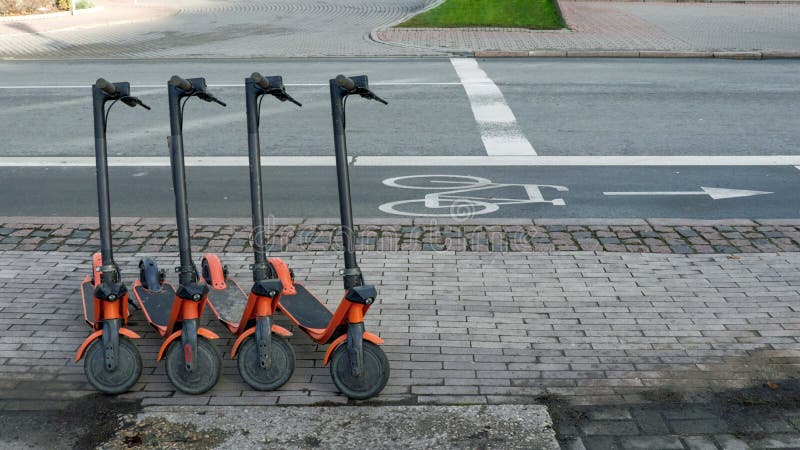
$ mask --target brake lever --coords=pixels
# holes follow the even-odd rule
[[[289,101],[293,103],[299,107],[302,107],[302,104],[296,100],[291,96],[283,90],[275,94],[272,95],[274,95],[281,101]]]
[[[385,105],[388,105],[388,102],[383,99],[375,94],[375,93],[369,90],[365,90],[365,92],[360,94],[362,97],[373,100],[377,101]]]
[[[141,106],[149,111],[151,108],[142,102],[139,98],[131,96],[127,96],[119,98],[121,101],[130,107]]]
[[[385,105],[389,105],[387,104],[389,103],[380,97],[374,94],[372,94],[371,97],[371,99],[375,100]]]
[[[224,107],[228,105],[224,102],[223,102],[212,95],[208,93],[204,92],[198,92],[200,93],[196,94],[199,98],[205,101],[209,102],[213,102],[219,104]]]

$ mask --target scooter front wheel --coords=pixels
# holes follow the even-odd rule
[[[237,356],[238,370],[243,380],[254,389],[260,391],[270,391],[280,388],[291,378],[295,367],[295,352],[285,338],[273,333],[271,338],[270,353],[270,365],[265,368],[260,366],[259,359],[258,346],[254,335],[246,339],[242,344]]]
[[[184,350],[181,345],[181,340],[177,339],[170,344],[166,353],[166,370],[168,378],[175,388],[184,393],[194,395],[204,393],[213,388],[220,378],[222,362],[222,358],[218,350],[209,340],[202,336],[197,336],[197,342],[196,353],[193,357],[194,365],[192,372],[186,370],[184,358]]]
[[[84,370],[89,383],[100,392],[113,395],[127,392],[137,382],[141,375],[143,366],[141,357],[135,345],[126,336],[120,336],[119,341],[117,367],[113,371],[109,371],[106,367],[105,354],[103,347],[102,339],[96,339],[89,345],[84,358]]]
[[[368,399],[380,393],[388,382],[390,371],[388,358],[380,347],[368,341],[363,341],[363,366],[361,376],[353,376],[346,341],[334,350],[330,360],[330,372],[335,386],[346,396],[351,399],[360,400]]]

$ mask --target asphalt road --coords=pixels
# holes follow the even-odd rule
[[[328,80],[338,74],[368,74],[375,90],[391,102],[389,106],[352,102],[348,111],[352,155],[485,155],[466,94],[449,59],[339,59],[335,60],[225,60],[98,62],[72,61],[0,62],[0,123],[16,125],[4,129],[0,155],[52,155],[93,156],[90,86],[97,77],[132,82],[134,92],[154,108],[148,112],[119,106],[110,114],[110,153],[118,156],[166,155],[165,137],[169,134],[165,84],[171,75],[205,76],[214,93],[229,103],[227,109],[197,101],[187,106],[185,124],[187,155],[246,155],[243,79],[253,71],[283,75],[286,84],[315,84],[311,86],[290,86],[288,90],[304,104],[303,108],[271,101],[264,101],[266,153],[274,155],[331,155]],[[797,106],[800,102],[800,61],[659,60],[608,60],[520,59],[480,61],[480,65],[501,90],[529,141],[540,155],[709,155],[800,154]],[[53,88],[6,89],[10,86],[45,86]]]
[[[241,81],[252,71],[283,75],[289,91],[305,105],[301,108],[265,99],[262,111],[262,145],[265,156],[332,156],[327,80],[339,73],[369,75],[374,90],[391,102],[387,107],[353,98],[347,107],[350,156],[400,157],[411,161],[417,156],[450,156],[447,166],[387,167],[357,166],[351,171],[357,216],[449,214],[451,210],[483,217],[592,217],[791,218],[800,214],[800,171],[791,166],[614,167],[542,167],[513,165],[459,166],[459,156],[485,156],[486,129],[479,120],[516,126],[540,156],[573,156],[590,165],[595,156],[654,156],[651,161],[670,156],[731,156],[800,155],[797,107],[800,102],[800,63],[794,61],[501,59],[479,61],[480,68],[502,93],[490,106],[501,104],[514,114],[479,109],[481,98],[468,96],[461,78],[449,59],[320,59],[314,60],[70,61],[0,62],[0,121],[3,125],[0,165],[6,157],[93,157],[93,144],[89,87],[96,77],[132,82],[133,92],[153,107],[152,111],[116,106],[109,118],[109,153],[114,156],[167,156],[168,127],[164,84],[170,75],[205,76],[213,92],[229,103],[227,109],[193,100],[185,110],[186,156],[247,156]],[[61,167],[53,161],[44,167],[0,167],[0,215],[91,216],[96,212],[92,167]],[[286,217],[337,217],[334,168],[301,166],[265,168],[268,213]],[[170,216],[173,210],[168,167],[120,167],[112,169],[113,213],[126,216]],[[200,216],[247,216],[247,167],[189,167],[192,215]],[[427,174],[471,176],[513,186],[492,187],[490,194],[472,184],[470,193],[444,194],[437,208],[424,207],[424,195],[445,190],[411,190],[383,185],[387,178]],[[770,193],[743,197],[712,199],[701,187],[740,189]],[[555,185],[566,189],[540,188],[542,198],[534,202],[522,185]],[[640,193],[636,195],[603,195],[611,191]],[[564,206],[544,202],[561,197]],[[413,199],[420,201],[382,206]]]
[[[354,210],[356,217],[439,217],[512,218],[521,217],[646,218],[669,217],[712,219],[735,218],[794,218],[800,216],[800,170],[793,167],[716,167],[428,167],[355,167],[351,169]],[[0,168],[0,192],[22,192],[26,195],[0,195],[0,210],[24,216],[94,216],[96,209],[92,168]],[[281,167],[264,169],[265,213],[277,217],[339,217],[334,167]],[[187,171],[191,217],[249,217],[248,169],[244,167],[207,168],[190,166]],[[169,169],[165,167],[147,168],[111,168],[112,213],[119,216],[173,217],[174,207]],[[397,185],[434,186],[429,180],[449,181],[452,189],[412,189],[387,186],[383,180],[418,175],[450,175],[401,181]],[[743,197],[714,199],[702,193],[701,187],[712,187],[767,192]],[[425,207],[425,195],[465,189],[469,191],[443,194],[437,207]],[[479,177],[491,180],[495,185],[475,186],[474,180],[457,177]],[[521,184],[535,185],[542,198],[531,197]],[[604,192],[642,192],[642,195],[604,195]],[[558,199],[563,200],[563,205],[548,203]],[[498,205],[495,210],[486,203]]]

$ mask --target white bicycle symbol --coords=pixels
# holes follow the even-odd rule
[[[525,204],[548,203],[554,206],[565,206],[565,201],[560,198],[546,200],[541,192],[541,188],[549,188],[559,192],[565,192],[569,189],[563,186],[528,184],[513,184],[495,183],[488,179],[479,177],[454,175],[413,175],[385,179],[382,184],[391,187],[418,190],[435,190],[440,192],[428,193],[421,199],[404,200],[386,203],[379,206],[380,210],[385,213],[408,216],[466,218],[476,215],[490,214],[499,210],[500,206]],[[502,193],[513,190],[517,191],[521,189],[525,198],[506,198]],[[469,195],[478,191],[491,191],[500,192],[499,196],[482,197]],[[427,209],[439,210],[441,212],[431,212],[419,211],[421,206]]]

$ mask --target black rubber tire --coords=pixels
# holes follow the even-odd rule
[[[201,276],[206,283],[210,285],[214,284],[211,276],[209,264],[205,258],[203,258],[201,262]]]
[[[94,340],[89,346],[84,356],[84,371],[89,382],[94,388],[103,393],[113,395],[126,392],[135,385],[141,375],[143,366],[141,356],[136,346],[126,336],[119,336],[119,356],[117,369],[111,372],[106,369],[102,338]]]
[[[221,352],[209,340],[202,336],[197,336],[197,353],[195,357],[195,367],[191,373],[186,371],[180,337],[172,342],[166,352],[166,370],[168,378],[175,388],[184,393],[194,395],[205,393],[214,387],[220,378],[222,362]]]
[[[352,376],[350,366],[350,360],[347,350],[347,343],[343,342],[334,351],[330,359],[330,371],[333,382],[340,392],[351,399],[358,400],[368,399],[380,393],[388,382],[390,371],[389,362],[384,352],[379,346],[364,340],[363,345],[364,364],[362,376],[357,378]]]
[[[259,391],[271,391],[280,388],[291,378],[295,367],[295,353],[292,347],[284,337],[273,333],[271,340],[271,366],[265,370],[258,364],[258,348],[253,334],[241,344],[237,354],[237,363],[240,376],[252,388]]]

